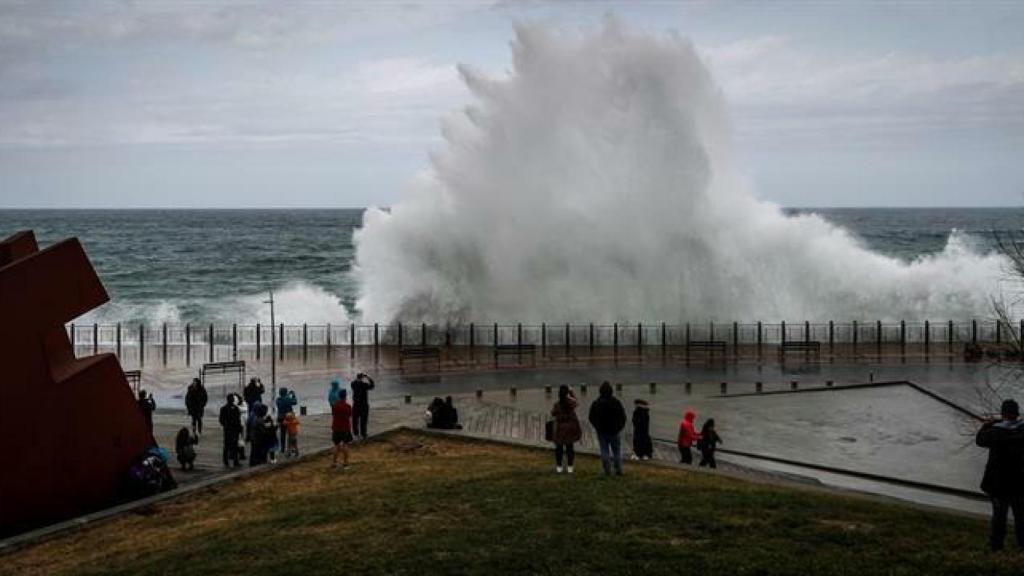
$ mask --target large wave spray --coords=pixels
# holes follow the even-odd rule
[[[490,321],[654,321],[758,319],[957,318],[989,314],[989,296],[1000,274],[1001,257],[972,253],[964,238],[953,233],[944,252],[908,263],[871,252],[847,232],[814,215],[787,217],[774,205],[755,199],[733,169],[723,97],[698,54],[686,39],[639,34],[612,19],[599,31],[569,34],[534,26],[519,27],[513,44],[514,66],[509,75],[496,80],[466,69],[460,71],[478,103],[444,125],[446,149],[434,155],[431,169],[419,176],[390,211],[370,209],[358,234],[355,274],[361,286],[358,307],[367,321],[486,322]]]

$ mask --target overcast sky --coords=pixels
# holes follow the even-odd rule
[[[563,28],[597,27],[609,11],[631,25],[657,33],[673,31],[692,38],[709,63],[729,102],[741,164],[759,196],[790,206],[903,206],[1024,205],[1024,2],[848,2],[657,2],[589,3],[506,2],[490,3],[101,2],[83,1],[0,2],[0,207],[347,207],[387,205],[441,143],[438,119],[470,103],[455,68],[460,62],[499,75],[510,68],[509,44],[515,22],[547,22]]]

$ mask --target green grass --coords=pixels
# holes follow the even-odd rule
[[[285,574],[484,574],[507,573],[595,574],[929,574],[1024,574],[1024,557],[986,552],[985,521],[851,497],[744,482],[718,475],[691,473],[651,466],[628,466],[625,478],[602,478],[596,459],[580,456],[576,476],[554,475],[551,453],[403,432],[353,450],[354,467],[347,473],[329,470],[329,458],[321,458],[162,505],[144,515],[134,514],[0,558],[0,573],[52,573]]]

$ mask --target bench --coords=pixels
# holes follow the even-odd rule
[[[687,354],[691,351],[703,351],[713,353],[717,352],[726,353],[727,345],[726,341],[716,340],[709,340],[707,341],[691,341],[687,342],[686,347]]]
[[[436,359],[440,364],[441,358],[441,351],[439,347],[403,347],[399,349],[399,357],[400,363],[407,359]]]
[[[779,349],[779,353],[781,357],[787,352],[803,352],[808,353],[813,352],[817,355],[820,355],[821,345],[820,341],[789,341],[781,343]]]
[[[211,374],[225,375],[228,374],[237,374],[238,378],[237,386],[240,392],[245,384],[246,368],[245,361],[228,361],[226,362],[216,362],[203,364],[200,372],[200,378],[204,387],[207,387],[207,376]],[[222,394],[227,395],[227,384],[222,384]]]
[[[525,345],[499,345],[494,347],[494,356],[497,357],[501,355],[515,354],[519,355],[526,354],[534,355],[536,351],[536,346],[532,344],[527,344]]]

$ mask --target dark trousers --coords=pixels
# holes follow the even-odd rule
[[[202,435],[202,414],[200,413],[198,414],[191,414],[191,424],[193,431],[193,433]]]
[[[237,466],[239,465],[239,458],[238,447],[240,435],[239,431],[234,431],[224,430],[224,437],[223,460],[226,467],[230,462]]]
[[[1006,498],[992,498],[993,511],[991,522],[990,542],[992,550],[1002,550],[1005,537],[1008,513],[1012,508],[1014,519],[1017,544],[1020,549],[1024,550],[1024,497]]]
[[[359,403],[353,405],[352,423],[354,435],[359,436],[365,439],[367,436],[367,428],[369,412],[369,407],[368,403]]]
[[[612,434],[606,434],[598,433],[598,437],[601,461],[604,472],[607,476],[613,467],[616,474],[622,474],[622,462],[620,444],[620,437],[618,433]]]
[[[653,456],[653,443],[649,434],[644,433],[636,434],[635,432],[633,439],[634,454],[639,458],[649,458]]]
[[[679,446],[680,460],[681,463],[689,465],[692,464],[692,451],[690,447],[683,446]]]
[[[278,420],[279,434],[279,450],[283,453],[286,451],[288,436],[286,427],[283,424],[283,418]]]
[[[555,453],[556,465],[560,467],[562,466],[563,457],[563,453],[565,454],[566,460],[568,466],[574,466],[575,455],[574,444],[570,443],[565,444],[555,443]]]
[[[717,464],[715,458],[715,452],[712,450],[701,450],[701,460],[699,464],[700,467],[708,466],[713,469],[717,469]]]

